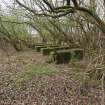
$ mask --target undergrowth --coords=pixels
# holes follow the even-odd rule
[[[43,64],[38,64],[34,65],[30,64],[26,66],[25,67],[23,71],[18,77],[19,78],[15,79],[15,83],[16,87],[21,87],[25,85],[27,85],[25,84],[29,82],[36,76],[52,76],[58,71],[56,69],[47,65]]]

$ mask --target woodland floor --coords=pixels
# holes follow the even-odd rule
[[[62,65],[48,64],[45,62],[46,58],[39,53],[38,53],[33,50],[31,50],[27,49],[27,50],[20,52],[16,52],[14,51],[10,53],[6,53],[5,51],[0,50],[0,105],[100,105],[101,99],[102,97],[101,90],[99,87],[95,87],[94,83],[88,87],[84,86],[86,87],[86,91],[84,87],[83,86],[82,88],[80,80],[78,80],[78,75],[74,76],[74,73],[78,71],[81,73],[82,71],[77,70],[77,71],[76,70],[79,67],[75,67],[68,65]],[[23,72],[26,70],[24,69],[28,67],[35,66],[39,66],[43,68],[44,67],[48,69],[55,70],[51,72],[47,71],[46,71],[42,73],[38,72],[33,72],[32,70],[32,73],[28,72],[32,77],[29,76],[29,74]],[[79,76],[83,79],[83,78],[80,74]]]

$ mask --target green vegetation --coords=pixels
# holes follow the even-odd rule
[[[23,86],[27,83],[31,81],[31,80],[37,76],[53,76],[56,72],[57,74],[57,70],[56,69],[45,64],[38,64],[34,65],[30,64],[31,65],[27,65],[24,69],[24,70],[20,75],[15,81],[16,86],[19,87]]]
[[[9,0],[11,1],[10,5],[6,6],[6,10],[4,10],[3,5],[1,6],[0,4],[0,49],[1,49],[9,56],[8,52],[10,52],[6,46],[7,45],[13,46],[16,52],[20,53],[23,50],[36,50],[35,54],[40,53],[44,55],[48,55],[48,56],[44,56],[45,60],[48,58],[48,63],[56,63],[51,65],[62,66],[60,65],[55,65],[58,64],[66,64],[70,67],[72,64],[72,68],[76,68],[77,72],[73,72],[73,76],[77,76],[77,80],[81,81],[84,88],[85,88],[84,84],[88,85],[88,82],[92,80],[97,82],[98,80],[101,81],[102,92],[105,91],[104,87],[105,73],[105,0],[50,0]],[[51,76],[56,73],[56,70],[46,65],[36,65],[32,64],[25,67],[23,72],[15,82],[16,84],[20,86],[32,80],[36,75],[46,76]],[[86,67],[81,67],[83,71],[81,72],[84,74],[81,74],[79,66],[77,62],[81,63],[83,62],[85,66]],[[82,77],[86,78],[90,78],[88,79],[84,79],[82,82]],[[36,64],[35,60],[39,58],[35,57],[37,58],[33,60]],[[55,103],[56,105],[58,104],[62,104],[64,103]],[[6,5],[5,0],[1,0],[5,3]],[[68,103],[65,103],[64,105],[68,105]],[[43,103],[47,105],[49,103]],[[102,96],[105,98],[105,95]],[[101,104],[105,105],[105,103]],[[103,101],[105,100],[104,98]]]

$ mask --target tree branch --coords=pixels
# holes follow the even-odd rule
[[[23,7],[27,10],[31,12],[35,15],[40,16],[46,16],[54,18],[58,18],[69,14],[71,13],[75,13],[72,11],[78,11],[83,12],[91,16],[96,22],[96,24],[102,31],[103,32],[105,33],[105,23],[101,20],[97,14],[92,11],[88,9],[83,7],[79,7],[78,2],[77,4],[77,0],[72,0],[72,1],[74,5],[75,6],[71,6],[69,5],[55,8],[52,8],[52,7],[47,0],[43,0],[51,10],[53,9],[53,14],[50,14],[50,12],[48,13],[43,12],[45,13],[36,13],[35,11],[21,3],[19,0],[16,0],[16,1],[19,5]],[[60,13],[61,12],[63,13]]]
[[[53,11],[53,7],[51,5],[48,1],[49,0],[43,0],[44,3],[49,7],[51,11]]]

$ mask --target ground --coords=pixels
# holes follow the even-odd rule
[[[48,64],[45,62],[47,58],[47,57],[42,56],[41,53],[35,52],[35,50],[27,49],[24,51],[19,52],[13,51],[10,53],[0,50],[0,105],[100,105],[101,99],[101,91],[98,87],[96,88],[95,89],[93,84],[90,88],[85,87],[82,87],[81,82],[76,77],[80,76],[83,81],[83,77],[82,75],[78,75],[74,76],[74,73],[76,69],[73,66],[69,65],[62,65]]]

